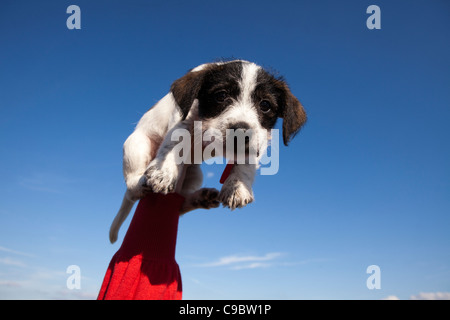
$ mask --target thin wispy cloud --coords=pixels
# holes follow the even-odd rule
[[[238,270],[251,269],[275,267],[291,267],[303,265],[311,263],[324,262],[331,261],[328,259],[319,258],[313,259],[307,259],[299,261],[287,261],[283,258],[287,256],[287,253],[277,252],[273,252],[263,255],[233,255],[225,256],[220,258],[215,261],[201,264],[194,265],[197,267],[226,267],[232,270]]]
[[[72,290],[67,287],[67,279],[69,275],[64,268],[61,270],[37,266],[33,264],[26,265],[19,260],[8,258],[0,258],[0,266],[5,265],[15,268],[2,269],[0,276],[0,300],[5,299],[64,299],[95,299],[98,293],[98,279],[92,279],[87,277],[81,276],[81,289]]]
[[[197,266],[204,267],[220,267],[227,266],[234,270],[259,268],[271,266],[271,262],[283,255],[283,253],[279,252],[271,252],[273,253],[268,253],[262,256],[246,255],[233,255],[222,257],[217,260],[212,262],[199,265]]]
[[[26,176],[22,176],[18,177],[18,182],[17,182],[20,186],[30,190],[51,193],[62,194],[64,189],[65,188],[74,183],[79,182],[79,180],[74,179],[61,175],[49,172],[36,172],[30,174]]]
[[[419,292],[421,293],[415,295],[411,295],[408,300],[450,300],[450,292]],[[381,299],[384,300],[400,300],[399,296],[391,295]]]
[[[0,265],[8,266],[21,267],[27,267],[27,264],[21,260],[17,259],[18,258],[6,257],[0,257]],[[0,252],[5,253],[12,255],[24,257],[36,257],[33,255],[28,253],[15,250],[1,246],[0,247]]]
[[[25,267],[26,265],[25,263],[19,260],[7,257],[3,258],[0,258],[0,264],[2,265],[18,267]]]
[[[14,250],[12,249],[1,246],[0,247],[0,251],[2,252],[6,252],[11,254],[23,256],[30,257],[35,257],[35,255],[28,253],[23,252]]]
[[[22,284],[20,282],[16,281],[4,280],[0,280],[0,287],[2,286],[12,288],[17,288],[22,287]]]
[[[53,193],[57,193],[59,194],[62,192],[56,188],[54,183],[50,181],[52,179],[50,179],[44,175],[40,174],[36,174],[28,177],[19,177],[18,179],[18,183],[20,186],[30,190],[37,191]]]
[[[232,270],[252,269],[259,268],[266,268],[271,266],[274,264],[269,263],[253,262],[253,263],[231,267]]]
[[[422,292],[416,295],[412,295],[410,298],[410,300],[450,300],[450,292]]]

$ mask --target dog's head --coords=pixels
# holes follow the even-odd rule
[[[291,92],[285,81],[272,75],[256,64],[247,61],[235,60],[235,61],[204,64],[192,70],[172,84],[171,91],[179,107],[183,118],[188,115],[193,105],[197,106],[199,119],[209,128],[214,128],[224,133],[229,129],[236,130],[240,129],[253,131],[258,136],[266,135],[274,126],[278,118],[283,118],[283,141],[286,146],[306,121],[306,114],[300,102]],[[198,100],[198,105],[194,104]]]

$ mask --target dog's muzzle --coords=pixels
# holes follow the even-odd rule
[[[254,151],[258,157],[258,152],[257,148],[253,147],[255,150],[250,149],[252,145],[251,142],[253,138],[254,140],[256,134],[249,124],[245,122],[241,121],[233,124],[228,127],[226,140],[233,143],[233,153],[236,155],[241,155],[247,158],[250,153],[250,151]],[[231,146],[227,141],[227,147]]]

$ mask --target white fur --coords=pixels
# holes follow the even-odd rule
[[[118,230],[137,200],[141,198],[148,192],[150,186],[152,191],[161,193],[178,192],[183,195],[186,199],[182,209],[182,213],[198,208],[210,208],[217,207],[220,203],[233,209],[242,207],[253,201],[252,186],[259,158],[251,164],[235,164],[229,177],[224,184],[220,192],[214,189],[200,188],[202,181],[202,176],[198,164],[185,166],[176,162],[174,147],[178,142],[171,139],[171,133],[178,129],[186,129],[193,133],[194,121],[198,120],[198,100],[195,100],[185,120],[183,120],[173,94],[170,92],[141,117],[134,131],[124,143],[123,152],[123,171],[127,188],[121,207],[111,226],[110,233],[110,240],[113,244],[117,239]],[[258,114],[251,101],[251,95],[256,85],[256,76],[260,67],[247,61],[243,61],[243,66],[241,86],[241,94],[233,104],[217,117],[204,122],[203,132],[210,128],[216,128],[223,133],[234,123],[245,121],[251,129],[257,133],[256,138],[251,141],[262,154],[267,145],[267,132],[261,126],[258,119]],[[195,68],[190,72],[198,72],[204,69],[208,64],[204,64]]]

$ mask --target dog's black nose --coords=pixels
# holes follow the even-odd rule
[[[238,122],[233,124],[229,127],[229,129],[236,130],[241,129],[246,130],[250,129],[250,127],[248,123],[244,122],[240,121],[242,122]]]

